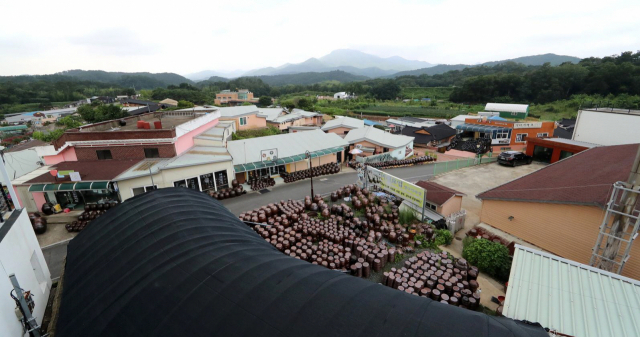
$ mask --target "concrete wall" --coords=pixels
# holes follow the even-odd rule
[[[586,206],[562,204],[487,200],[482,202],[481,221],[515,236],[552,253],[578,262],[588,264],[591,257],[591,251],[596,242],[604,213],[603,209],[593,206]],[[640,245],[636,242],[632,247],[630,253],[631,257],[625,266],[622,275],[636,279],[640,279]],[[513,219],[509,220],[510,215]]]
[[[35,170],[41,166],[36,163],[42,160],[35,151],[30,149],[20,151],[12,152],[8,152],[4,154],[4,161],[7,172],[10,179],[15,179]],[[2,177],[2,182],[5,186],[7,183]]]
[[[21,288],[32,293],[35,304],[33,314],[36,318],[38,323],[42,322],[52,283],[49,270],[28,217],[27,213],[24,209],[0,243],[0,294],[0,336],[24,336],[21,324],[17,319],[14,310],[16,306],[14,300],[8,295],[13,288],[9,279],[9,274],[15,274],[20,284]]]
[[[437,209],[437,211],[441,214],[445,216],[449,216],[453,213],[460,211],[462,206],[462,196],[454,196]]]
[[[14,186],[14,189],[20,200],[20,205],[24,208],[29,212],[35,212],[39,211],[36,202],[32,193],[28,191],[30,185],[20,185],[18,186]],[[42,194],[42,202],[44,202],[44,197]]]
[[[640,116],[636,115],[622,114],[580,110],[578,113],[575,127],[573,135],[574,140],[603,145],[614,145],[640,143],[640,137],[637,132],[640,128]]]

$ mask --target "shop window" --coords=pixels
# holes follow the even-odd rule
[[[240,120],[240,125],[243,126],[247,124],[247,119],[246,117],[242,117],[238,120]]]
[[[215,190],[215,185],[213,175],[212,173],[207,173],[209,174],[200,175],[200,183],[203,191],[214,190]]]
[[[148,185],[150,186],[146,186],[134,188],[132,190],[134,196],[141,194],[157,189],[157,185],[152,185],[154,186]]]
[[[159,158],[159,149],[157,148],[144,148],[145,158]]]
[[[527,135],[527,133],[522,133],[520,134],[516,134],[516,137],[515,142],[525,142]]]
[[[224,189],[229,187],[228,182],[227,172],[228,171],[224,170],[223,171],[219,171],[214,173],[214,177],[216,182],[217,189],[219,190]]]
[[[184,180],[180,180],[178,181],[174,181],[174,187],[187,187],[186,181]]]
[[[112,155],[110,150],[96,150],[96,152],[98,160],[104,160],[113,159]]]
[[[188,188],[198,191],[200,191],[200,189],[197,176],[193,178],[190,178],[186,179],[186,183]]]
[[[563,159],[567,158],[573,155],[574,155],[574,153],[567,151],[561,151],[560,154],[560,160]]]

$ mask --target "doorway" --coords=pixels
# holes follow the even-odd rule
[[[337,163],[341,163],[342,159],[342,152],[337,152]]]

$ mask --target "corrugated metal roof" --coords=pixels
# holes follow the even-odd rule
[[[352,130],[345,136],[344,140],[352,144],[362,141],[370,142],[384,147],[395,148],[405,146],[413,141],[414,137],[399,135],[395,135],[381,130],[374,127],[367,126],[359,129]]]
[[[523,104],[516,104],[494,103],[487,103],[485,107],[485,111],[509,112],[524,113],[528,112],[528,109],[529,105]]]
[[[246,106],[224,107],[218,109],[222,117],[236,117],[254,114],[258,114],[259,112],[257,106],[253,105]]]
[[[592,143],[585,142],[579,141],[563,138],[548,138],[544,140],[560,143],[572,145],[583,146],[583,147],[592,148],[600,146],[600,145]]]
[[[628,278],[533,249],[516,245],[503,314],[512,319],[538,322],[544,327],[567,335],[585,337],[623,337],[640,336],[640,281]]]
[[[233,159],[234,165],[256,162],[261,162],[261,150],[277,149],[279,158],[302,155],[307,151],[313,152],[336,147],[343,147],[349,144],[336,134],[330,133],[326,133],[320,130],[312,130],[312,131],[284,134],[233,141],[227,142],[227,148]]]
[[[322,130],[329,130],[334,128],[343,127],[352,129],[363,128],[364,126],[364,122],[365,121],[349,117],[341,117],[343,118],[338,118],[328,121],[322,126]]]

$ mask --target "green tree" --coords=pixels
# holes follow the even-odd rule
[[[93,123],[98,122],[122,118],[128,116],[127,112],[118,106],[114,105],[100,105],[96,107],[93,107],[89,105],[82,105],[77,111],[82,117],[85,121]]]
[[[386,100],[392,100],[396,98],[399,94],[401,90],[400,86],[393,80],[386,80],[381,82],[380,82],[374,86],[371,90],[372,95],[377,99]]]
[[[46,142],[50,142],[55,140],[62,136],[63,132],[64,134],[64,129],[56,129],[48,133],[46,133],[39,131],[35,131],[32,135],[33,138],[39,140]]]
[[[272,104],[272,100],[271,97],[267,96],[261,96],[259,99],[258,104],[259,106],[264,107],[270,106]]]
[[[511,258],[508,249],[504,245],[481,238],[482,239],[475,239],[464,246],[462,256],[472,265],[478,266],[479,270],[499,279],[504,280],[508,279],[511,263]]]
[[[65,129],[69,129],[76,128],[80,127],[82,124],[76,117],[72,116],[68,116],[61,118],[55,123],[58,125],[64,126]]]
[[[194,107],[194,103],[191,102],[186,100],[182,100],[178,101],[178,108],[190,108]]]

